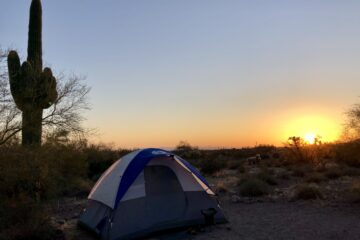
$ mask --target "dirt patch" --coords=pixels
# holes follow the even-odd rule
[[[358,226],[360,219],[360,206],[323,206],[319,203],[299,202],[258,202],[249,204],[243,203],[232,203],[228,202],[222,204],[225,213],[230,223],[225,226],[217,226],[211,231],[199,235],[194,239],[227,239],[231,240],[238,239],[272,239],[276,240],[287,239],[301,240],[310,239],[360,239],[360,230]]]

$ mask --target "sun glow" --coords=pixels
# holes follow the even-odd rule
[[[329,142],[336,141],[340,134],[340,128],[338,124],[330,118],[327,118],[319,116],[309,116],[294,119],[293,120],[289,120],[283,129],[283,139],[287,139],[287,138],[292,136],[296,136],[300,137],[304,139],[306,143],[313,144],[318,136],[321,137],[322,142]]]
[[[309,144],[313,144],[315,143],[316,135],[313,133],[306,133],[304,136],[304,140]]]

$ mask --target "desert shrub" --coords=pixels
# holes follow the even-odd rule
[[[245,161],[241,160],[234,159],[227,162],[227,168],[233,170],[238,170],[240,173],[244,173],[245,171],[244,162]]]
[[[3,240],[25,240],[29,239],[46,240],[56,239],[56,236],[60,233],[57,233],[53,226],[51,226],[49,219],[46,215],[43,208],[42,204],[37,202],[26,194],[19,194],[18,196],[10,198],[2,198],[0,201],[0,239]]]
[[[297,164],[311,164],[315,166],[324,165],[332,159],[334,155],[334,148],[333,144],[325,144],[321,142],[321,137],[319,136],[315,138],[315,143],[313,144],[306,143],[303,138],[298,137],[294,136],[289,138],[285,144],[283,158],[284,156],[283,162],[290,165]]]
[[[342,169],[341,169],[338,167],[332,167],[328,169],[324,172],[325,176],[329,179],[336,179],[342,176],[343,174]]]
[[[335,156],[336,160],[340,163],[344,163],[350,166],[356,167],[360,167],[360,150],[359,152],[360,146],[360,140],[357,140],[349,142],[336,144],[335,149]]]
[[[237,170],[238,170],[239,173],[245,173],[246,171],[245,167],[243,166],[245,165],[240,165],[242,166],[239,166]]]
[[[86,161],[88,165],[88,170],[87,174],[88,178],[94,181],[98,179],[105,170],[109,167],[117,160],[124,155],[128,154],[131,150],[127,150],[123,149],[117,150],[112,149],[110,146],[102,145],[91,145],[84,149],[84,150],[86,154]]]
[[[326,179],[323,174],[316,172],[310,174],[306,177],[305,181],[309,183],[319,183],[326,180]]]
[[[310,155],[308,149],[309,151],[308,145],[302,138],[294,136],[288,138],[288,140],[285,144],[285,161],[286,161],[292,164],[301,164],[312,162],[312,159]]]
[[[189,151],[195,149],[197,149],[197,147],[194,147],[190,145],[187,141],[180,141],[178,145],[176,146],[175,151]]]
[[[76,144],[70,144],[68,145],[45,145],[42,147],[30,149],[21,147],[16,145],[0,147],[0,170],[1,174],[0,179],[0,232],[4,233],[1,239],[53,239],[54,229],[51,227],[43,207],[43,203],[48,200],[74,191],[82,190],[80,182],[85,181],[87,170],[86,157],[82,149]]]
[[[290,175],[288,171],[282,171],[278,173],[277,176],[278,178],[286,180],[290,179]]]
[[[271,158],[270,154],[266,153],[262,153],[264,154],[260,154],[261,159],[270,159]]]
[[[219,157],[211,159],[205,159],[201,160],[200,165],[201,172],[207,175],[211,175],[215,173],[220,170],[224,169],[226,167],[226,163],[222,157],[220,155]]]
[[[180,141],[178,145],[175,148],[173,152],[178,155],[185,159],[191,160],[195,160],[201,158],[202,156],[202,152],[196,147],[191,145],[186,141]]]
[[[296,165],[291,168],[292,172],[292,176],[297,177],[304,177],[313,170],[310,168],[312,167],[305,165],[300,166]]]
[[[273,177],[273,173],[270,170],[266,169],[262,169],[260,173],[256,174],[256,178],[260,179],[261,180],[270,185],[276,185],[278,184],[274,176]]]
[[[32,150],[20,147],[0,148],[0,170],[2,173],[0,180],[0,192],[11,194],[15,194],[18,192],[25,192],[30,196],[35,198],[46,199],[52,198],[64,193],[72,188],[76,188],[81,180],[86,178],[87,169],[86,156],[83,151],[75,145],[63,146],[46,146]]]
[[[280,153],[276,152],[275,151],[272,155],[272,158],[277,159],[279,159],[281,157]]]
[[[360,169],[355,167],[345,166],[344,166],[342,170],[343,171],[343,175],[350,176],[360,176]]]
[[[306,200],[322,198],[323,197],[321,192],[317,186],[312,184],[302,184],[298,186],[297,186],[292,197],[292,200]]]
[[[250,177],[248,178],[244,178],[239,181],[239,192],[241,196],[256,197],[262,196],[268,193],[268,188],[267,184],[263,181],[254,177]]]
[[[242,164],[243,163],[238,160],[230,160],[232,161],[228,161],[227,164],[227,168],[231,170],[235,170],[239,168]]]
[[[360,203],[360,182],[359,180],[355,180],[352,184],[349,189],[349,197],[351,202],[356,203]]]

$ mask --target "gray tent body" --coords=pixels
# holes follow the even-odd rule
[[[79,221],[81,225],[94,232],[104,240],[132,239],[139,238],[158,232],[171,229],[180,228],[196,225],[204,225],[205,221],[201,211],[211,208],[215,209],[216,213],[214,219],[216,223],[220,223],[227,222],[212,191],[199,182],[193,174],[176,161],[176,156],[166,157],[154,158],[142,171],[133,183],[124,197],[118,204],[110,204],[99,197],[104,195],[111,196],[108,192],[101,190],[101,185],[111,187],[111,184],[107,184],[105,178],[111,178],[111,173],[116,172],[119,167],[113,166],[105,173],[95,186],[92,192],[89,196],[89,202],[87,207],[82,214]],[[122,164],[126,164],[126,156],[125,159]],[[121,166],[118,162],[117,166]]]

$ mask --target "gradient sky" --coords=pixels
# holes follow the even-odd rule
[[[360,76],[360,1],[303,0],[299,1],[253,0],[130,0],[126,1],[112,0],[43,0],[43,42],[44,62],[56,72],[76,73],[87,76],[86,83],[93,88],[90,94],[92,110],[86,114],[86,126],[99,129],[95,140],[123,147],[174,147],[181,139],[201,147],[230,147],[251,146],[262,143],[279,145],[291,135],[320,134],[324,140],[331,141],[339,136],[346,109],[359,100]],[[26,53],[29,0],[1,0],[0,31],[0,45],[5,48],[10,47],[18,49],[21,56],[25,57]]]

